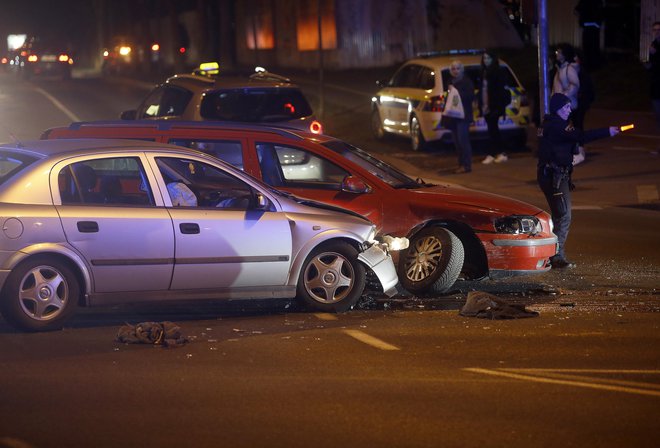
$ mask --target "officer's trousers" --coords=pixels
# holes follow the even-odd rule
[[[565,244],[569,231],[571,220],[571,203],[570,176],[567,175],[558,180],[553,176],[553,170],[547,167],[539,167],[537,174],[537,182],[544,194],[549,205],[554,226],[554,232],[558,239],[558,256],[565,260]]]

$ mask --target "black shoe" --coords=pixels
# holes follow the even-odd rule
[[[568,261],[561,257],[558,257],[554,256],[556,257],[551,257],[550,261],[552,270],[553,269],[560,269],[573,268],[577,265],[575,263]]]

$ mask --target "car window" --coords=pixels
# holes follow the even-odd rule
[[[293,120],[310,116],[312,112],[311,107],[300,90],[291,88],[246,88],[242,89],[224,89],[206,93],[201,101],[200,114],[203,118],[211,120],[220,120],[246,122],[273,122]]]
[[[268,143],[257,143],[257,152],[264,182],[272,186],[282,186],[323,189],[340,190],[343,179],[350,173],[330,161],[305,150],[299,148]]]
[[[252,204],[253,193],[251,186],[232,174],[212,165],[193,160],[170,157],[158,157],[157,164],[165,182],[173,207],[208,207],[247,210]]]
[[[425,90],[429,90],[434,89],[435,85],[435,72],[431,68],[425,67],[421,67],[419,83],[419,87]]]
[[[36,158],[28,155],[16,153],[9,151],[4,151],[0,151],[0,185],[15,174],[28,166],[37,160]]]
[[[120,157],[112,158],[97,159],[70,164],[61,170],[58,175],[58,183],[61,200],[64,205],[98,204],[126,206],[154,206],[153,194],[150,189],[141,163],[137,157]]]
[[[185,139],[178,138],[167,141],[175,145],[182,146],[198,150],[214,156],[242,170],[244,169],[243,161],[242,144],[237,141],[213,140],[206,139],[202,140],[196,139]]]
[[[415,64],[411,64],[403,67],[398,70],[395,74],[391,80],[389,84],[392,87],[420,87],[420,74],[423,68],[424,67]]]
[[[187,105],[192,97],[192,92],[175,86],[167,86],[157,87],[145,100],[138,111],[137,118],[146,118],[165,117],[178,116],[182,115]]]

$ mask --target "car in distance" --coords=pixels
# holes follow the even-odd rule
[[[60,328],[79,305],[91,306],[130,302],[178,299],[297,298],[315,310],[342,312],[352,307],[358,300],[372,271],[385,294],[395,294],[398,276],[386,243],[374,241],[375,225],[355,213],[285,195],[216,158],[200,152],[157,143],[135,141],[78,139],[28,142],[0,146],[0,206],[2,221],[0,236],[0,312],[12,325],[30,332]]]
[[[245,77],[219,74],[205,75],[210,71],[214,74],[218,69],[213,66],[213,70],[197,70],[192,74],[179,74],[171,77],[151,91],[136,109],[122,112],[121,118],[125,120],[159,119],[201,121],[227,121],[272,124],[290,127],[318,134],[322,133],[322,125],[315,117],[312,108],[301,90],[287,78],[271,73],[260,67],[252,75]]]
[[[544,272],[550,268],[549,257],[555,254],[557,241],[549,214],[530,204],[494,194],[446,185],[434,185],[415,180],[366,152],[338,139],[325,135],[316,135],[293,130],[228,123],[196,122],[112,122],[74,123],[67,127],[53,128],[43,133],[42,138],[130,138],[156,141],[194,148],[209,153],[234,165],[278,189],[354,211],[368,218],[377,225],[380,233],[409,239],[410,246],[397,253],[399,278],[404,288],[417,295],[430,295],[449,291],[459,277],[466,279],[497,278],[515,275]]]
[[[451,77],[448,69],[452,61],[459,60],[464,64],[466,74],[473,82],[476,89],[481,83],[481,51],[468,51],[467,52],[431,53],[406,61],[386,83],[376,83],[382,88],[372,97],[371,116],[371,128],[376,139],[382,139],[388,134],[394,134],[410,138],[413,151],[423,149],[428,142],[451,139],[451,131],[441,126],[440,122]],[[500,60],[507,87],[511,94],[511,103],[506,107],[505,116],[500,117],[499,124],[503,137],[512,141],[516,146],[524,147],[526,140],[526,129],[530,122],[530,110],[529,103],[525,90],[511,69],[504,61]],[[473,121],[470,127],[471,138],[485,138],[488,134],[485,120],[475,103]]]
[[[19,75],[26,79],[30,79],[36,76],[58,77],[64,79],[70,79],[74,61],[70,53],[63,44],[41,38],[33,37],[28,39],[24,45],[17,52],[17,58],[14,64],[14,68],[18,71]]]

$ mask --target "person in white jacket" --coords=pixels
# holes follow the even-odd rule
[[[579,104],[577,98],[580,86],[578,71],[573,63],[575,55],[573,48],[567,44],[560,44],[555,51],[556,60],[557,62],[555,75],[553,81],[552,93],[561,93],[567,96],[571,101],[571,107],[575,110]]]

